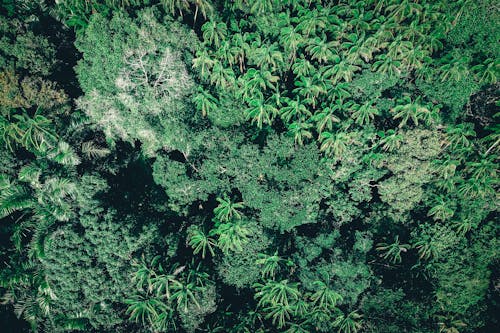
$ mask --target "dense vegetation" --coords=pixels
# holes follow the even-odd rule
[[[497,315],[500,311],[498,156],[500,151],[499,103],[500,47],[500,8],[496,0],[281,0],[2,0],[0,27],[0,309],[2,332],[306,332],[455,333],[500,331]]]

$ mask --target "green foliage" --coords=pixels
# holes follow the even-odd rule
[[[498,9],[494,1],[332,1],[87,0],[3,1],[0,17],[0,287],[2,321],[17,317],[15,331],[181,332],[424,332],[485,332],[496,327],[498,240],[498,105]]]
[[[383,258],[388,260],[394,264],[399,263],[402,261],[401,253],[407,252],[410,247],[408,244],[401,244],[398,236],[396,236],[393,243],[381,243],[377,244],[376,250],[381,251],[381,255]]]
[[[183,52],[189,53],[196,44],[196,38],[183,27],[174,22],[165,21],[165,26],[156,19],[154,11],[144,11],[135,21],[118,11],[110,21],[99,15],[94,15],[85,33],[77,42],[77,46],[86,55],[76,68],[82,88],[87,94],[79,101],[79,105],[94,122],[98,123],[109,139],[113,141],[120,140],[131,142],[138,140],[142,142],[144,151],[150,155],[160,149],[175,149],[188,150],[188,137],[183,120],[189,117],[184,100],[190,95],[193,85],[183,61]],[[153,35],[143,36],[145,31],[154,31]],[[169,32],[178,31],[178,37]]]

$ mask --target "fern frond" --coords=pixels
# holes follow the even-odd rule
[[[81,150],[84,155],[89,159],[100,158],[107,156],[110,152],[110,150],[109,149],[98,146],[93,142],[92,141],[88,141],[83,143],[82,142]]]
[[[33,200],[29,195],[27,191],[24,187],[17,184],[13,183],[4,175],[0,175],[0,219],[6,217],[10,215],[16,211],[20,211],[32,207]]]

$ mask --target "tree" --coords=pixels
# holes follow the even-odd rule
[[[361,322],[362,315],[358,314],[357,311],[352,311],[346,316],[343,314],[338,317],[334,322],[334,326],[338,327],[339,328],[338,332],[341,333],[355,333],[359,331],[361,329],[362,325],[362,320]]]
[[[253,99],[248,102],[249,106],[246,111],[247,115],[247,118],[252,120],[252,123],[256,122],[259,129],[263,129],[262,128],[264,124],[271,125],[273,121],[274,117],[278,112],[274,105],[267,103],[260,99]]]
[[[213,111],[217,109],[217,99],[211,94],[207,91],[200,87],[198,91],[199,91],[197,95],[194,97],[194,101],[197,108],[202,112],[202,116],[206,117],[209,114]]]
[[[204,259],[208,251],[213,257],[215,254],[213,249],[216,245],[215,240],[214,240],[201,230],[200,231],[198,227],[194,226],[190,230],[188,234],[189,244],[193,249],[193,254],[197,254],[201,252],[202,258]]]
[[[222,42],[226,39],[227,33],[227,28],[226,24],[222,22],[218,22],[214,20],[206,22],[201,28],[203,35],[204,42],[209,45],[213,45],[216,48],[220,47]]]
[[[335,109],[327,107],[320,111],[315,113],[311,118],[312,121],[316,122],[316,129],[320,136],[325,130],[332,131],[333,127],[334,124],[340,122],[340,118],[337,117],[334,113]]]
[[[200,11],[202,15],[205,20],[207,19],[207,16],[212,16],[214,12],[214,8],[210,1],[208,0],[192,0],[195,6],[194,21],[195,22],[196,22],[198,14]]]
[[[380,112],[369,103],[366,103],[362,105],[357,105],[352,109],[356,110],[352,113],[352,117],[354,118],[355,122],[361,126],[365,125],[370,124],[373,119],[374,119],[375,115],[380,115]]]
[[[394,243],[381,243],[377,244],[376,250],[382,252],[381,256],[385,259],[389,259],[393,264],[399,263],[402,261],[401,254],[407,252],[411,245],[405,244],[401,244],[398,235],[394,238]]]
[[[200,72],[202,79],[206,79],[210,77],[209,74],[215,63],[215,62],[208,53],[209,52],[203,51],[198,51],[196,52],[196,56],[192,61],[192,68],[198,69]]]
[[[231,221],[233,217],[236,219],[241,219],[241,212],[237,209],[241,209],[244,207],[243,202],[233,202],[226,196],[223,198],[216,198],[219,204],[214,210],[214,212],[216,219],[222,222],[226,222]]]
[[[390,76],[397,76],[401,73],[400,69],[399,69],[401,65],[400,61],[394,59],[386,54],[381,54],[377,56],[376,57],[377,60],[373,63],[372,70],[373,70],[380,73],[386,73]]]
[[[280,269],[283,265],[288,266],[294,265],[292,261],[284,259],[278,255],[277,250],[273,255],[269,255],[261,253],[258,254],[258,258],[255,262],[255,264],[261,267],[261,273],[263,278],[269,278],[274,279],[276,275]]]
[[[328,132],[324,132],[320,134],[321,144],[320,150],[325,152],[327,155],[334,156],[338,158],[342,155],[347,148],[347,144],[350,140],[348,134],[343,132],[339,132],[335,134]]]
[[[196,292],[200,289],[192,282],[188,283],[178,282],[172,285],[172,291],[171,300],[177,304],[177,309],[180,311],[187,312],[190,304],[194,304],[195,306],[199,308],[201,307],[196,296]]]
[[[252,63],[262,70],[269,70],[271,73],[282,70],[284,63],[283,55],[279,50],[276,44],[270,45],[264,45],[252,51],[248,55],[250,63]]]
[[[401,118],[401,121],[399,125],[400,128],[406,125],[410,119],[417,127],[419,121],[425,118],[430,111],[427,107],[420,104],[420,99],[418,98],[414,101],[411,100],[410,97],[407,96],[400,101],[401,104],[395,107],[390,111],[394,113],[393,119],[397,119]],[[403,105],[402,103],[407,103]]]
[[[354,65],[350,63],[346,60],[340,60],[339,58],[335,65],[331,65],[325,66],[322,75],[327,78],[331,80],[334,85],[344,80],[346,82],[351,82],[355,72],[361,69],[359,66]]]
[[[305,138],[306,139],[310,139],[313,137],[311,132],[310,130],[313,126],[312,124],[298,121],[300,122],[295,122],[291,123],[288,127],[289,132],[294,138],[294,142],[300,146],[304,145]]]
[[[331,311],[336,308],[337,303],[343,299],[342,296],[333,290],[325,283],[321,281],[315,281],[313,284],[316,290],[310,297],[314,305],[329,311]]]
[[[298,288],[299,283],[294,283],[287,280],[277,281],[269,280],[264,284],[258,283],[253,286],[256,290],[255,298],[259,300],[259,306],[274,305],[288,305],[292,304],[299,299],[300,295]]]
[[[305,49],[311,56],[312,59],[316,59],[320,63],[325,62],[325,63],[339,58],[336,56],[332,50],[335,50],[336,42],[327,42],[323,39],[315,38],[310,41]]]
[[[217,241],[217,245],[224,253],[228,253],[230,251],[236,252],[240,252],[244,250],[244,245],[248,242],[248,238],[251,233],[250,229],[241,221],[231,221],[224,223],[218,223],[215,228],[211,230],[210,235],[218,236]]]
[[[116,13],[109,20],[101,15],[93,15],[88,27],[79,37],[77,44],[79,49],[85,56],[76,69],[84,95],[76,103],[104,133],[110,142],[121,140],[132,143],[139,141],[144,152],[150,156],[155,155],[156,151],[165,147],[185,150],[186,134],[183,119],[189,119],[188,111],[194,84],[182,59],[183,52],[192,53],[199,43],[185,28],[174,22],[164,24],[159,22],[152,10],[140,11],[137,18],[133,19],[123,13]],[[95,45],[103,45],[96,49]],[[169,32],[176,31],[176,35]]]
[[[311,111],[303,104],[301,102],[299,98],[293,100],[285,97],[284,101],[286,104],[286,106],[282,107],[280,111],[280,116],[286,123],[290,123],[292,119],[306,119],[312,115]]]
[[[388,131],[380,133],[381,138],[379,143],[384,151],[388,151],[390,152],[395,150],[399,148],[403,140],[403,135],[399,134],[398,133],[397,131],[393,130],[388,130]]]

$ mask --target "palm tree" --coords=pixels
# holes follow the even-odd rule
[[[400,105],[398,105],[390,111],[396,114],[392,118],[395,119],[402,118],[399,126],[400,128],[406,125],[410,119],[413,121],[414,125],[418,125],[418,121],[426,117],[426,115],[430,113],[430,111],[427,107],[420,104],[420,97],[418,97],[413,103],[409,96],[405,96],[402,100],[399,101]],[[401,104],[405,102],[407,104]]]
[[[422,9],[422,5],[414,1],[410,0],[402,0],[390,5],[386,7],[385,12],[388,13],[390,17],[394,17],[398,22],[400,22],[409,17],[413,15],[416,16],[421,13]]]
[[[203,79],[207,79],[209,76],[210,71],[213,67],[215,63],[215,62],[211,57],[206,50],[202,50],[204,51],[198,51],[196,52],[196,56],[192,61],[192,68],[199,70]]]
[[[316,129],[320,136],[325,130],[331,131],[333,128],[333,124],[335,123],[339,123],[340,119],[334,114],[334,110],[331,108],[327,107],[318,112],[317,112],[311,117],[311,121],[316,122]]]
[[[177,302],[177,309],[186,313],[190,304],[194,304],[197,308],[201,308],[199,303],[195,294],[199,289],[194,283],[184,283],[177,281],[178,282],[172,285],[172,291],[171,300]]]
[[[231,48],[230,53],[232,57],[230,62],[231,66],[233,62],[238,63],[240,72],[243,73],[245,66],[245,56],[250,52],[250,47],[248,43],[244,39],[242,33],[236,33],[232,35],[230,46],[231,44]]]
[[[355,110],[352,114],[352,118],[356,121],[355,122],[361,126],[365,125],[370,124],[372,120],[373,120],[375,115],[380,115],[380,113],[377,109],[373,107],[371,102],[367,102],[362,105],[356,105],[352,108]]]
[[[452,222],[452,226],[456,231],[458,234],[463,236],[473,229],[477,227],[477,223],[473,222],[471,219],[464,217],[466,218],[459,218]]]
[[[279,256],[277,250],[273,255],[269,255],[260,253],[258,254],[258,258],[256,259],[255,264],[262,267],[261,274],[263,278],[269,277],[273,280],[280,267],[284,265],[288,266],[292,266],[293,262],[290,260],[286,260]]]
[[[327,15],[325,15],[316,9],[311,10],[307,9],[298,17],[300,21],[296,28],[301,33],[305,34],[305,36],[316,35],[318,31],[326,28],[329,24]]]
[[[298,49],[303,45],[305,40],[301,34],[299,34],[293,26],[286,26],[280,30],[279,42],[288,54],[288,60],[289,64],[293,64],[296,58]]]
[[[343,104],[344,99],[352,96],[349,90],[349,83],[345,82],[341,82],[336,84],[332,84],[332,83],[327,86],[327,91],[328,101],[332,101],[336,104],[343,105],[335,109],[342,111],[350,107],[350,105],[347,105]],[[353,102],[349,102],[347,103],[351,103]]]
[[[338,302],[343,300],[342,296],[335,291],[330,288],[327,284],[321,281],[316,281],[312,284],[316,290],[310,297],[313,302],[315,306],[322,308],[328,311],[332,311],[336,306]]]
[[[438,318],[438,323],[439,333],[459,333],[463,331],[463,328],[467,326],[467,324],[463,321],[460,319],[456,318],[456,315],[436,315],[437,320]]]
[[[234,218],[241,219],[241,212],[237,209],[241,209],[244,207],[243,202],[233,202],[226,196],[223,198],[217,198],[218,206],[214,210],[215,216],[218,220],[222,222],[226,222],[230,220],[234,217]]]
[[[402,40],[402,36],[398,36],[395,40],[391,42],[388,46],[386,56],[392,59],[399,60],[405,59],[407,55],[414,47],[411,42]]]
[[[272,75],[272,73],[266,70],[258,70],[251,68],[242,76],[243,82],[244,97],[248,97],[248,92],[255,94],[254,92],[259,90],[259,88],[264,91],[268,89],[277,90],[276,84],[280,78],[278,76]]]
[[[256,15],[260,15],[265,13],[269,13],[273,12],[273,4],[280,3],[272,0],[254,0],[256,1],[251,1],[250,12],[252,14]]]
[[[80,159],[71,146],[67,143],[61,140],[58,144],[57,148],[52,149],[47,155],[48,158],[60,164],[70,166],[75,166],[80,164]]]
[[[195,7],[194,20],[193,25],[195,21],[196,23],[198,12],[201,12],[202,15],[205,20],[207,19],[207,16],[212,16],[214,11],[213,5],[212,5],[210,1],[206,0],[189,0],[194,3]]]
[[[129,305],[126,312],[134,322],[140,321],[144,325],[150,325],[154,327],[156,322],[161,314],[165,312],[169,312],[169,306],[161,300],[154,297],[151,298],[147,297],[138,296],[137,298],[129,299],[125,300],[125,304]]]
[[[357,9],[351,10],[351,18],[348,23],[350,27],[355,29],[358,34],[369,30],[371,25],[370,22],[372,20],[372,16],[363,9],[359,10],[361,9],[355,8]]]
[[[309,60],[303,58],[303,54],[300,58],[296,59],[293,64],[292,66],[292,70],[295,75],[299,77],[307,77],[311,76],[316,72],[316,68],[309,62]]]
[[[343,132],[338,132],[334,134],[330,132],[322,132],[320,136],[321,144],[320,151],[324,151],[327,155],[334,156],[338,158],[342,155],[347,148],[347,144],[350,139],[348,134]]]
[[[346,82],[351,82],[355,72],[361,69],[360,67],[352,64],[345,59],[340,61],[339,61],[334,65],[329,65],[324,68],[322,75],[327,78],[331,80],[334,85],[338,83],[340,80],[344,80]]]
[[[278,111],[274,105],[269,104],[265,102],[261,99],[253,99],[248,102],[249,106],[246,110],[247,115],[247,119],[251,119],[252,123],[256,122],[259,129],[263,129],[262,128],[264,124],[271,125],[273,121],[275,115],[277,115]]]
[[[300,77],[300,80],[296,81],[294,85],[298,88],[293,89],[293,93],[295,93],[302,97],[311,101],[314,109],[315,103],[317,98],[322,94],[326,93],[326,89],[324,85],[318,79],[316,76],[312,78],[310,77]]]
[[[263,309],[268,314],[264,317],[267,319],[272,318],[272,324],[277,326],[279,329],[285,326],[286,322],[290,319],[292,314],[293,314],[294,310],[292,306],[288,304],[276,303],[278,304],[273,304]]]
[[[458,189],[458,193],[464,198],[469,197],[474,199],[479,197],[484,198],[492,190],[490,185],[491,179],[482,179],[478,180],[471,178],[462,182]],[[487,180],[488,182],[483,181]]]
[[[343,314],[338,317],[333,323],[334,326],[339,328],[337,333],[355,333],[357,332],[361,329],[362,325],[362,315],[358,314],[357,311],[352,311],[346,316]]]
[[[189,4],[188,0],[161,0],[162,5],[164,6],[166,10],[170,12],[172,16],[175,16],[177,11],[180,14],[182,18],[183,14],[183,10],[184,11],[189,9]]]
[[[496,162],[496,157],[490,157],[482,155],[480,158],[479,162],[467,162],[466,167],[467,171],[471,173],[473,178],[478,181],[480,181],[483,179],[496,179],[498,169],[498,165]]]
[[[441,50],[443,48],[443,44],[441,40],[445,39],[441,31],[433,31],[432,32],[425,34],[422,36],[423,42],[421,43],[422,47],[427,48],[431,55],[432,54],[437,51]]]
[[[288,128],[289,133],[294,137],[294,143],[300,146],[303,146],[305,138],[306,139],[310,139],[312,138],[312,134],[310,130],[313,126],[312,124],[301,121],[297,122],[294,122],[289,125]]]
[[[3,174],[0,174],[0,220],[10,215],[16,211],[21,211],[28,208],[32,208],[34,204],[34,201],[27,189],[19,184],[12,182],[10,178]]]
[[[290,305],[299,299],[300,295],[298,288],[299,283],[292,283],[285,279],[281,281],[268,280],[265,284],[257,283],[253,285],[256,290],[255,298],[259,299],[258,305],[261,306],[281,304],[284,305]]]
[[[279,70],[280,72],[283,67],[284,63],[283,55],[279,50],[276,44],[269,45],[264,45],[255,49],[251,49],[252,51],[249,55],[249,60],[254,64],[260,68],[264,70],[269,70],[272,72]]]
[[[224,89],[233,84],[235,80],[235,75],[233,71],[230,67],[224,67],[220,61],[215,61],[210,77],[210,83],[215,85],[220,88]]]
[[[411,246],[407,244],[401,244],[399,240],[399,236],[396,236],[393,243],[381,243],[377,244],[376,250],[382,252],[381,256],[385,259],[389,259],[393,264],[402,262],[401,253],[406,252]]]
[[[472,67],[471,70],[476,73],[479,77],[479,81],[482,83],[493,84],[497,83],[497,76],[500,71],[500,61],[492,59],[493,58],[488,58],[482,63]]]
[[[391,129],[385,132],[381,132],[380,134],[381,138],[379,142],[379,145],[381,145],[383,150],[391,152],[392,151],[398,149],[403,141],[404,137],[396,131]]]
[[[441,196],[437,196],[439,197],[434,198],[435,205],[430,209],[427,215],[432,216],[434,220],[438,220],[445,221],[452,217],[454,215],[454,211],[450,206],[450,202],[446,200]]]
[[[401,71],[399,69],[401,65],[400,61],[398,61],[391,57],[386,54],[381,54],[377,56],[376,57],[377,61],[374,62],[372,66],[372,70],[381,73],[386,73],[390,76],[394,76],[399,75]]]
[[[53,129],[52,121],[40,114],[42,110],[41,108],[37,108],[33,117],[29,116],[25,109],[21,109],[22,113],[12,115],[10,119],[0,116],[0,132],[4,141],[9,149],[13,152],[15,144],[19,144],[29,150],[33,150],[36,152],[44,152],[54,144],[57,140],[57,136]]]
[[[227,33],[227,27],[225,23],[221,22],[218,22],[214,20],[212,21],[207,21],[201,28],[203,35],[204,42],[207,44],[214,45],[215,49],[221,46],[222,41],[226,39]]]
[[[92,140],[88,141],[82,142],[81,147],[81,152],[88,160],[92,160],[105,157],[109,155],[111,152],[111,150],[107,148],[98,145],[93,141]]]
[[[306,51],[310,54],[312,59],[316,59],[320,63],[325,62],[334,61],[338,62],[340,60],[339,56],[334,54],[333,50],[335,50],[336,42],[326,42],[325,39],[315,38],[309,42],[307,48],[306,46]]]
[[[417,249],[418,251],[420,261],[421,260],[428,260],[432,258],[437,258],[438,254],[438,249],[435,243],[432,239],[431,237],[426,237],[414,243],[413,247]]]
[[[472,144],[469,137],[473,138],[477,135],[473,128],[473,124],[469,123],[463,123],[453,126],[449,126],[446,130],[446,137],[448,142],[446,146],[451,146],[454,150],[458,147],[468,147]]]
[[[217,245],[224,253],[228,253],[229,251],[238,252],[243,251],[243,246],[248,242],[248,238],[251,233],[250,229],[244,224],[240,221],[233,221],[225,223],[218,223],[215,229],[210,232],[210,235],[214,235],[218,236]]]
[[[373,59],[373,52],[376,52],[377,50],[375,47],[375,40],[372,36],[365,39],[363,38],[359,38],[356,36],[349,42],[345,42],[341,45],[347,50],[347,55],[346,60],[350,63],[357,63],[361,60],[368,63]]]
[[[441,72],[440,78],[442,82],[446,81],[450,79],[457,81],[461,80],[469,74],[469,65],[471,58],[466,56],[462,56],[457,54],[452,57],[452,58],[449,62],[439,68]]]
[[[213,257],[215,254],[213,249],[216,245],[215,240],[207,234],[195,226],[189,229],[188,236],[189,244],[193,249],[193,254],[197,254],[201,252],[202,258],[204,259],[208,251]]]
[[[217,109],[217,99],[206,90],[201,87],[198,88],[198,92],[193,99],[194,102],[197,108],[197,109],[201,111],[203,117],[206,117],[208,114]]]
[[[289,123],[293,119],[306,119],[313,115],[310,110],[304,105],[303,105],[300,100],[298,96],[295,100],[288,98],[283,98],[286,105],[280,109],[280,115],[285,123]]]

